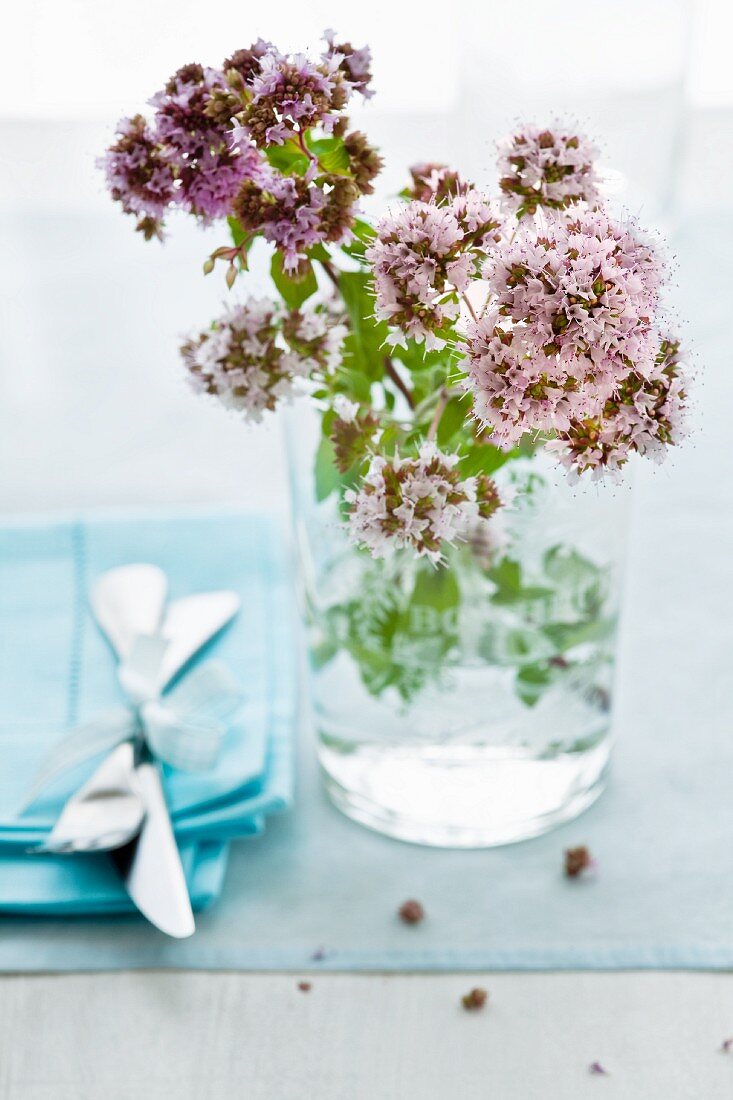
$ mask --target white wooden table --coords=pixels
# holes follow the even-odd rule
[[[728,975],[667,973],[446,975],[315,975],[309,993],[297,989],[297,974],[149,973],[4,978],[0,986],[0,1096],[5,1100],[383,1100],[579,1100],[601,1096],[621,1100],[728,1100],[733,1093],[733,1057],[718,1050],[733,1023],[733,982]],[[480,1013],[468,1014],[459,1005],[460,996],[475,983],[488,988],[491,1003]],[[591,1076],[587,1065],[598,1060],[609,1070],[609,1077]]]

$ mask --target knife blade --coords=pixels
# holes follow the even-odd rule
[[[164,933],[175,938],[186,938],[195,932],[195,923],[184,873],[164,793],[159,767],[153,760],[142,759],[135,769],[136,785],[145,806],[146,815],[138,836],[125,846],[110,853],[121,876],[128,895],[147,920]]]
[[[239,611],[241,601],[238,595],[231,591],[223,590],[184,597],[170,601],[166,606],[161,631],[162,638],[166,640],[167,646],[161,660],[157,690],[162,693],[177,674],[197,652],[222,630]]]

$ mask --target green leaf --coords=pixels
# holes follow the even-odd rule
[[[387,325],[374,319],[374,300],[370,290],[370,276],[361,272],[340,272],[339,277],[339,284],[349,315],[352,338],[346,341],[346,350],[353,362],[356,370],[361,370],[371,379],[378,380],[382,377],[385,352],[383,347],[388,331]]]
[[[309,653],[311,666],[315,671],[319,671],[327,665],[338,653],[339,647],[335,639],[326,639],[319,644],[309,646]]]
[[[361,404],[371,404],[371,379],[359,368],[360,356],[360,348],[354,335],[350,333],[344,342],[345,362],[357,365],[353,366],[341,365],[338,369],[337,374],[339,385],[349,397]]]
[[[553,595],[553,590],[548,587],[536,585],[524,586],[519,563],[508,558],[504,558],[488,572],[488,576],[497,585],[497,591],[492,597],[492,602],[500,605],[516,603],[521,601],[526,602],[548,598]]]
[[[517,450],[506,451],[490,443],[476,442],[468,447],[467,451],[458,463],[458,469],[464,477],[475,476],[479,474],[491,475],[508,461],[517,455]]]
[[[519,563],[509,558],[503,558],[497,565],[490,570],[488,574],[491,580],[497,585],[498,593],[509,596],[518,594],[522,589],[521,568]]]
[[[244,230],[236,217],[229,215],[227,221],[230,231],[233,243],[238,248],[248,237],[251,239],[251,234]]]
[[[325,244],[319,242],[307,249],[306,254],[309,259],[324,262],[329,262],[331,258],[330,254],[324,245]]]
[[[268,146],[265,150],[265,154],[270,164],[280,172],[287,175],[305,175],[309,164],[309,159],[297,143],[290,140],[281,145]]]
[[[558,674],[552,666],[537,664],[529,664],[519,669],[516,675],[516,691],[526,706],[534,706],[539,700],[544,692],[551,684]]]
[[[412,603],[431,607],[441,612],[456,607],[460,604],[460,590],[454,569],[440,565],[436,567],[429,566],[422,569],[417,575],[412,595]]]
[[[363,260],[366,249],[372,242],[376,235],[375,231],[371,225],[357,218],[351,227],[354,239],[347,244],[342,246],[342,250],[351,257],[358,260]]]
[[[448,444],[456,433],[464,426],[468,409],[467,400],[467,394],[450,398],[446,404],[439,422],[437,432],[437,441],[439,446],[444,447]]]
[[[301,265],[297,277],[293,277],[284,270],[282,254],[277,251],[273,256],[271,266],[271,276],[283,300],[290,309],[298,309],[313,294],[318,291],[318,283],[310,261],[304,261]]]
[[[351,176],[349,157],[344,145],[343,140],[339,137],[330,137],[316,140],[309,139],[307,143],[311,151],[316,155],[323,170],[331,175]]]
[[[323,436],[316,451],[315,472],[315,490],[317,502],[321,502],[328,498],[331,494],[339,489],[341,485],[341,478],[335,464],[335,454],[333,446],[329,438]]]
[[[368,223],[360,219],[356,219],[352,227],[352,231],[358,240],[367,245],[371,243],[376,238],[376,230]]]
[[[589,622],[569,623],[557,623],[551,624],[544,628],[544,632],[560,652],[565,652],[581,645],[602,641],[611,634],[615,624],[612,619],[597,619]]]
[[[599,571],[595,565],[576,551],[559,546],[554,546],[545,553],[543,561],[545,571],[548,576],[559,585],[581,585],[597,581]]]

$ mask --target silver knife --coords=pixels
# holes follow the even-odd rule
[[[144,754],[135,768],[135,785],[145,808],[145,817],[138,835],[124,847],[113,850],[110,854],[120,873],[126,890],[135,905],[152,924],[168,935],[177,938],[186,938],[195,932],[195,923],[184,873],[164,793],[159,766]]]

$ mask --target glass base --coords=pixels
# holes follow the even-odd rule
[[[348,752],[336,751],[321,743],[319,753],[327,790],[334,804],[347,816],[376,831],[409,842],[440,847],[481,848],[518,842],[541,834],[578,816],[598,798],[604,788],[610,750],[608,737],[589,750],[543,757],[521,750],[488,746],[354,747]]]

